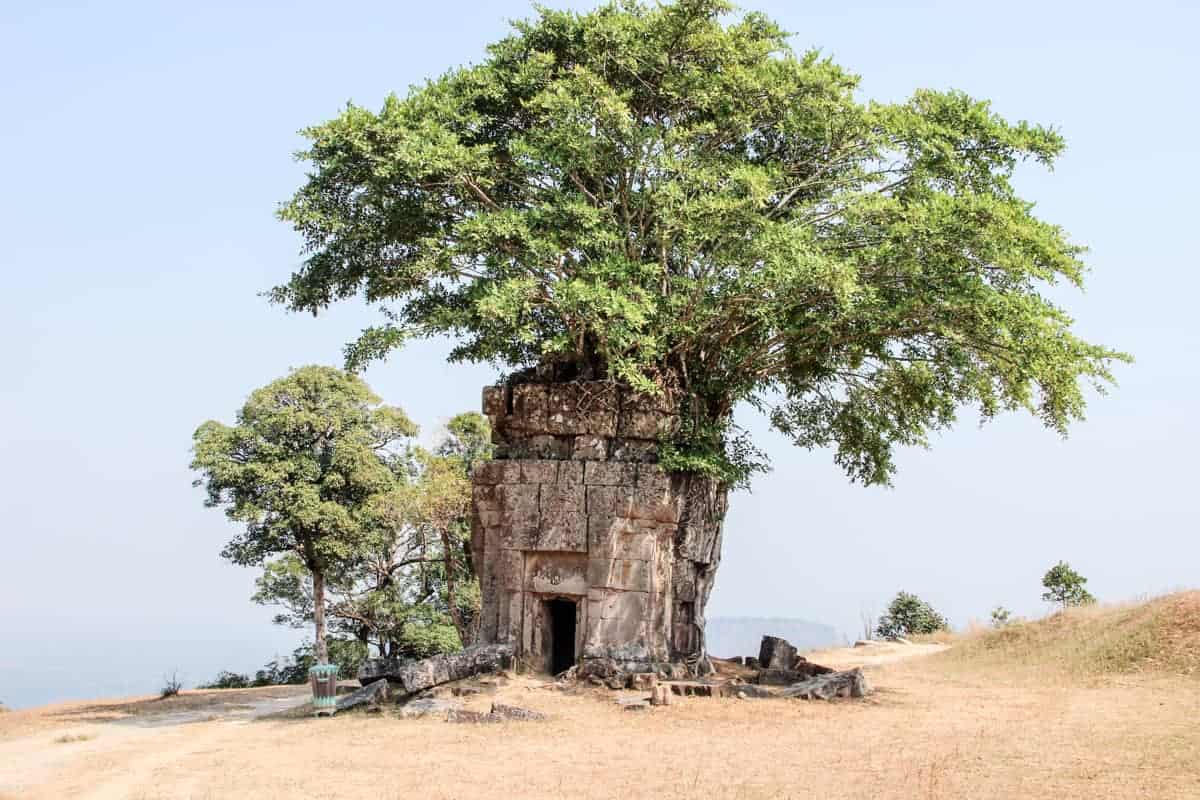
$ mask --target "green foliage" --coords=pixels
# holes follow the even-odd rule
[[[1087,590],[1085,586],[1087,579],[1071,568],[1067,562],[1061,561],[1048,570],[1043,578],[1042,585],[1047,591],[1042,594],[1042,600],[1059,604],[1064,609],[1071,606],[1085,605],[1095,602],[1095,598]]]
[[[933,608],[930,604],[913,594],[901,591],[890,603],[885,614],[879,618],[876,630],[877,636],[887,639],[913,635],[933,633],[950,628],[947,620]]]
[[[212,682],[205,684],[201,684],[196,688],[203,689],[238,689],[247,688],[252,685],[251,679],[247,675],[222,670]],[[265,683],[261,685],[269,685]]]
[[[494,448],[491,437],[491,426],[487,417],[477,412],[464,412],[453,417],[446,425],[447,435],[435,450],[439,456],[459,458],[465,469],[469,471],[472,465],[478,461],[488,460],[493,456]]]
[[[309,569],[327,569],[347,558],[378,529],[377,502],[395,487],[401,459],[386,448],[416,433],[416,427],[399,408],[384,406],[361,379],[331,367],[305,366],[251,394],[232,427],[210,419],[198,428],[194,436],[192,468],[203,474],[194,483],[207,491],[206,506],[225,507],[227,517],[245,527],[225,548],[221,555],[240,565],[258,565],[277,553],[295,553]]]
[[[373,504],[379,530],[351,556],[326,573],[326,615],[332,633],[389,657],[416,658],[459,649],[464,639],[472,639],[480,603],[479,588],[469,557],[469,527],[467,519],[471,490],[468,476],[471,462],[491,457],[490,424],[479,413],[463,413],[448,421],[446,438],[430,453],[418,447],[407,447],[392,465],[399,476],[393,489]],[[314,618],[312,582],[307,569],[296,554],[284,554],[265,562],[253,599],[258,603],[282,608],[274,622],[299,628],[311,624]]]
[[[1002,628],[1009,624],[1011,620],[1011,612],[1006,608],[1002,606],[996,606],[991,612],[991,623],[994,628]]]
[[[668,397],[703,427],[722,429],[738,402],[751,402],[800,447],[833,447],[835,460],[857,481],[886,484],[894,471],[894,447],[927,444],[929,433],[952,425],[961,406],[975,406],[984,418],[1024,407],[1060,434],[1085,412],[1084,386],[1105,388],[1113,361],[1128,357],[1074,336],[1070,317],[1042,294],[1053,283],[1083,284],[1082,249],[1015,193],[1010,176],[1021,161],[1051,166],[1065,144],[1051,127],[1006,120],[963,92],[921,90],[901,104],[857,100],[859,78],[816,52],[794,53],[780,27],[761,14],[736,15],[726,0],[682,0],[653,5],[624,0],[584,13],[543,9],[492,46],[480,64],[459,68],[385,101],[377,113],[351,104],[335,120],[307,129],[309,178],[279,212],[305,239],[306,261],[272,296],[292,309],[314,312],[356,294],[382,306],[386,320],[347,348],[347,365],[355,369],[413,337],[455,336],[452,358],[513,366],[556,365],[574,375],[613,379]],[[711,452],[737,439],[673,442],[669,462],[743,480],[748,472],[735,454]]]
[[[199,685],[199,689],[236,689],[277,685],[295,685],[308,683],[308,670],[317,663],[313,644],[305,642],[290,655],[270,661],[250,679],[249,675],[222,670],[212,682]],[[368,654],[367,647],[357,640],[331,637],[328,641],[329,663],[337,664],[339,678],[352,679]]]
[[[408,456],[393,446],[416,433],[416,427],[400,409],[383,405],[360,378],[333,368],[308,365],[252,393],[232,426],[209,420],[194,432],[192,468],[203,475],[194,482],[206,490],[206,506],[225,508],[226,517],[244,526],[221,554],[238,565],[262,565],[272,558],[288,555],[315,577],[322,592],[324,578],[353,562],[387,535],[387,501],[403,478]],[[318,646],[324,646],[323,619],[316,616]]]

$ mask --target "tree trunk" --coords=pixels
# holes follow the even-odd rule
[[[468,647],[474,643],[466,622],[457,603],[457,584],[455,574],[456,568],[454,555],[455,551],[451,529],[444,527],[440,533],[442,540],[446,573],[447,601],[450,616],[458,634],[463,647]]]
[[[323,573],[319,570],[312,570],[313,584],[314,613],[315,631],[314,652],[317,664],[329,664],[325,611],[325,585]]]

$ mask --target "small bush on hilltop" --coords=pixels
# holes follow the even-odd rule
[[[949,625],[946,619],[933,608],[930,604],[913,594],[901,591],[891,602],[886,611],[879,619],[876,629],[876,635],[880,638],[888,639],[921,634],[929,634],[948,629]]]
[[[172,672],[170,676],[164,676],[164,684],[160,691],[160,697],[164,699],[177,696],[182,688],[182,682],[178,679],[177,672]]]
[[[1085,587],[1087,579],[1077,572],[1065,561],[1061,561],[1049,569],[1043,578],[1042,585],[1047,591],[1042,594],[1042,599],[1059,604],[1062,610],[1070,607],[1090,604],[1095,602],[1095,597],[1089,593]]]

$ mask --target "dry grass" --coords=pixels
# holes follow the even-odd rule
[[[1191,591],[1164,596],[1143,603],[1075,608],[1041,620],[1016,622],[998,630],[978,630],[956,638],[954,646],[939,658],[952,667],[974,671],[1036,674],[1057,679],[1100,680],[1126,675],[1200,676],[1200,592]]]
[[[469,699],[479,709],[497,700],[549,713],[548,722],[472,725],[350,714],[327,719],[275,719],[238,725],[220,721],[163,729],[107,726],[103,737],[71,748],[50,748],[44,735],[0,741],[0,797],[173,798],[460,798],[464,797],[589,798],[847,798],[1054,798],[1200,798],[1200,681],[1185,673],[1193,595],[1157,600],[1151,607],[1097,610],[1016,634],[970,637],[943,654],[935,644],[865,654],[849,649],[832,654],[843,667],[860,660],[878,690],[865,701],[822,702],[688,698],[664,709],[638,713],[620,712],[607,692],[564,693],[537,679],[512,680],[497,696]],[[1076,680],[1080,663],[1120,669],[1113,681]],[[1044,681],[1038,663],[1060,664],[1055,681]],[[1008,664],[1007,681],[995,681],[995,667]],[[928,655],[896,661],[904,652]]]

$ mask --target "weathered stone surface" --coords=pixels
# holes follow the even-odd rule
[[[615,462],[585,462],[584,467],[584,483],[589,485],[616,486],[635,486],[637,471],[637,465],[633,464],[613,461]]]
[[[553,510],[545,512],[541,515],[539,531],[535,540],[529,543],[529,550],[553,552],[574,552],[583,553],[587,552],[587,517],[583,512],[566,510]]]
[[[418,718],[428,716],[444,716],[450,713],[462,712],[461,702],[449,699],[430,697],[421,697],[410,700],[399,707],[399,715],[404,718]]]
[[[395,692],[402,695],[411,695],[444,683],[482,673],[499,671],[510,666],[513,654],[512,647],[502,644],[489,644],[470,647],[456,653],[443,654],[416,661],[402,661],[394,659],[369,659],[359,668],[358,679],[364,687],[383,678],[391,681]]]
[[[588,591],[587,563],[582,554],[538,554],[528,554],[526,586],[528,591],[545,594],[557,594],[586,595]]]
[[[606,460],[608,453],[608,441],[606,437],[590,435],[580,435],[573,438],[573,446],[571,452],[571,458],[579,460],[599,461]]]
[[[638,560],[610,559],[597,559],[593,558],[588,560],[588,580],[591,586],[621,590],[629,592],[649,592],[651,587],[649,562]]]
[[[385,679],[378,679],[350,693],[339,698],[336,703],[337,710],[342,711],[366,705],[375,705],[387,701],[390,697],[389,682]]]
[[[649,672],[643,673],[635,673],[631,676],[630,687],[635,690],[650,691],[656,689],[658,682],[658,677],[656,673]]]
[[[669,685],[661,684],[654,687],[651,696],[651,704],[655,706],[664,706],[672,704],[672,693]]]
[[[494,703],[491,708],[489,715],[499,721],[509,720],[522,721],[541,721],[547,719],[546,715],[540,712],[509,705]]]
[[[797,649],[784,639],[779,637],[764,635],[761,641],[758,659],[761,668],[765,670],[791,670],[796,661],[797,655]]]
[[[830,700],[839,697],[862,698],[870,691],[870,687],[860,667],[852,670],[840,672],[833,672],[812,677],[797,683],[782,691],[783,696],[809,700],[814,699]]]
[[[734,696],[740,699],[759,699],[774,698],[780,696],[777,691],[773,691],[763,686],[750,684],[739,684],[732,689]]]
[[[555,625],[551,624],[550,600],[577,597],[575,656],[586,660],[611,658],[635,671],[648,671],[655,663],[686,660],[701,674],[710,668],[703,654],[704,611],[718,562],[726,493],[715,481],[693,475],[670,475],[656,465],[659,436],[676,429],[671,398],[640,395],[603,380],[563,383],[526,383],[485,391],[483,407],[492,421],[498,458],[475,469],[471,549],[481,579],[480,641],[512,643],[522,664],[550,664]],[[543,557],[581,558],[582,570]],[[541,382],[556,374],[551,369],[529,373]]]

